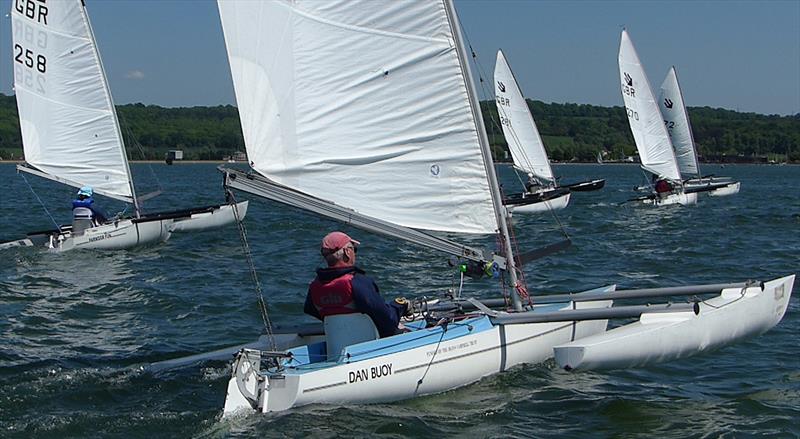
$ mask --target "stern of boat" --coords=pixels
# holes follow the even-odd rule
[[[231,376],[228,383],[226,397],[223,412],[223,418],[227,417],[243,412],[257,410],[260,404],[260,395],[264,379],[260,376],[261,350],[243,349],[238,352],[234,361]]]
[[[286,410],[293,406],[297,398],[299,381],[296,375],[287,376],[281,373],[281,368],[274,372],[262,369],[262,358],[268,364],[277,365],[285,355],[280,353],[250,349],[242,349],[235,357],[231,377],[228,382],[226,397],[223,412],[223,418],[253,411],[265,412]]]

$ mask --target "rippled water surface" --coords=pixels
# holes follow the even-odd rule
[[[468,437],[800,437],[800,323],[798,297],[793,297],[783,322],[763,336],[709,354],[644,369],[573,373],[558,370],[553,362],[519,367],[449,393],[391,404],[358,406],[308,406],[277,414],[248,416],[229,421],[220,421],[229,367],[224,361],[153,373],[141,370],[146,364],[254,340],[263,327],[235,226],[206,233],[174,235],[166,244],[131,251],[50,253],[33,249],[17,249],[0,252],[0,437],[139,437],[234,436],[299,437],[372,436],[412,437],[464,435]],[[621,204],[643,178],[635,165],[563,165],[554,167],[565,183],[591,177],[609,179],[603,191],[573,194],[570,206],[557,217],[575,244],[570,249],[525,267],[530,291],[568,292],[614,283],[627,288],[770,279],[800,271],[800,168],[793,166],[704,166],[704,172],[730,175],[743,181],[740,194],[730,197],[702,198],[697,206],[658,208]],[[299,322],[306,286],[320,262],[317,245],[322,236],[339,224],[267,201],[253,200],[246,221],[250,243],[273,321]],[[363,242],[358,262],[377,279],[385,295],[437,295],[453,285],[455,279],[442,254],[356,230],[344,229]],[[221,178],[212,164],[135,165],[136,180],[152,185],[154,173],[168,192],[146,204],[150,212],[222,202]],[[0,164],[0,242],[53,224],[12,164]],[[560,240],[559,226],[551,214],[514,217],[520,247],[530,249]],[[68,223],[73,190],[30,176],[26,177],[55,219]],[[468,294],[496,298],[500,289],[494,280],[468,282]],[[119,202],[103,199],[103,206],[112,213],[124,208]],[[494,246],[492,237],[469,237],[470,243]],[[506,188],[517,184],[507,168],[501,168]]]

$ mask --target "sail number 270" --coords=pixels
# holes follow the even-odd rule
[[[14,49],[15,53],[14,60],[19,63],[24,65],[29,68],[34,68],[41,73],[46,73],[46,64],[47,60],[45,56],[40,54],[36,55],[31,49],[24,49],[20,44],[15,44]]]
[[[626,110],[628,117],[638,121],[639,119],[639,117],[638,112],[637,112],[626,106]]]

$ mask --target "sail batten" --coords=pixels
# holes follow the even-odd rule
[[[683,178],[700,175],[699,165],[690,122],[675,68],[671,67],[660,89],[659,100],[659,106],[667,127],[675,153],[679,168]]]
[[[496,100],[496,104],[504,136],[508,144],[515,167],[525,172],[550,182],[554,182],[554,177],[544,145],[530,110],[518,84],[502,51],[498,50],[494,75]]]
[[[620,44],[618,60],[622,94],[629,123],[639,154],[642,167],[646,170],[661,177],[673,180],[682,180],[673,148],[657,103],[643,67],[627,31],[623,29]]]
[[[29,14],[12,6],[12,16],[14,83],[26,162],[52,179],[74,185],[90,185],[97,191],[115,198],[135,202],[135,196],[121,134],[100,58],[83,4],[80,0],[70,0],[48,4],[45,13]]]
[[[272,181],[318,198],[332,202],[368,216],[410,228],[465,233],[495,233],[498,229],[483,159],[454,38],[443,2],[362,1],[281,1],[265,3],[218,1],[246,145],[252,167]]]

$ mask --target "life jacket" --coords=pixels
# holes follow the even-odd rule
[[[669,183],[665,180],[660,180],[655,184],[655,189],[657,193],[663,193],[670,192],[672,189]]]
[[[76,199],[72,201],[73,211],[73,219],[86,219],[90,220],[94,218],[94,213],[91,208],[91,206],[94,200],[91,198],[87,198],[83,200]]]
[[[354,313],[358,312],[353,301],[353,296],[352,281],[354,274],[351,272],[338,277],[326,283],[321,282],[318,277],[309,285],[309,293],[314,306],[322,318],[327,316],[334,315]]]

